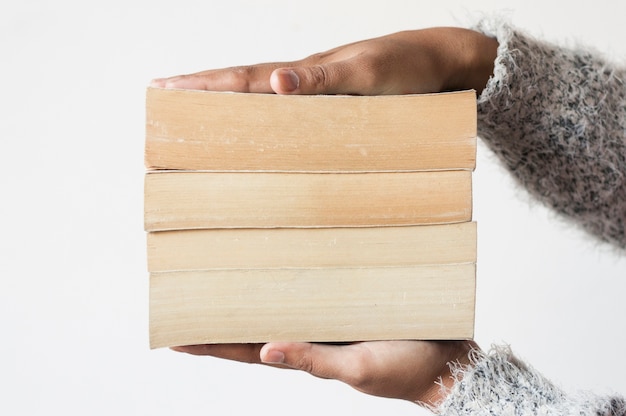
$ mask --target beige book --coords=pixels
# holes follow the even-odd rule
[[[149,169],[285,171],[396,171],[474,169],[476,157],[476,96],[474,91],[394,96],[338,96],[320,95],[306,96],[196,91],[148,88],[146,96],[146,125],[145,164]]]
[[[147,173],[145,179],[144,221],[146,231],[210,228],[333,227],[408,225],[463,222],[472,219],[471,171],[400,172],[390,173],[287,173],[201,172],[169,171]]]
[[[150,273],[150,344],[152,348],[207,343],[250,343],[274,341],[342,342],[347,341],[408,339],[467,339],[473,336],[475,294],[475,263],[390,267],[318,269],[272,269],[212,270]]]
[[[476,261],[476,222],[467,222],[455,224],[397,227],[322,228],[306,229],[297,228],[259,229],[213,229],[153,232],[147,234],[147,248],[148,270],[153,272],[214,269],[279,268],[325,268],[407,266],[425,264],[467,263]]]

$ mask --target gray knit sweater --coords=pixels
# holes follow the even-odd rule
[[[537,41],[501,24],[490,30],[485,22],[479,27],[485,32],[496,36],[500,44],[493,77],[479,98],[479,135],[502,160],[518,181],[536,197],[579,224],[594,235],[621,248],[626,248],[626,84],[626,68],[617,68],[587,50],[573,50],[561,48]]]
[[[479,98],[479,135],[503,162],[522,185],[534,196],[583,227],[593,235],[621,249],[626,249],[626,85],[626,68],[618,68],[587,50],[564,49],[534,39],[504,24],[487,22],[479,25],[478,30],[496,37],[500,44],[493,77]],[[457,382],[436,412],[445,415],[626,415],[626,399],[619,397],[603,397],[590,394],[567,395],[529,366],[516,359],[508,348],[495,348],[489,353],[475,353],[472,366],[456,369]]]

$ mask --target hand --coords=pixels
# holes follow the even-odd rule
[[[205,71],[193,74],[153,80],[151,85],[155,87],[262,93],[295,94],[342,94],[367,95],[421,93],[466,89],[474,89],[480,93],[491,75],[498,44],[496,40],[474,31],[460,28],[431,28],[419,30],[402,32],[346,45],[293,62],[269,63]]]
[[[438,383],[450,388],[454,383],[449,366],[450,361],[469,365],[469,352],[478,348],[473,341],[374,341],[342,345],[306,343],[230,344],[217,344],[176,347],[171,349],[196,355],[204,355],[250,363],[260,363],[278,367],[302,370],[320,378],[337,379],[362,392],[377,396],[403,399],[436,407],[445,397],[445,392]]]

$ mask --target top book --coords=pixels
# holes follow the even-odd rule
[[[386,96],[313,95],[307,96],[218,92],[148,88],[146,96],[146,130],[145,165],[150,169],[229,171],[344,172],[378,172],[474,169],[476,158],[476,96],[473,90],[446,93]]]

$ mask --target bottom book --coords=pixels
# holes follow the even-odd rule
[[[475,263],[470,263],[397,267],[281,269],[247,269],[153,272],[150,276],[150,348],[213,343],[252,343],[276,341],[341,342],[376,340],[413,339],[468,339],[473,337],[475,298]]]

